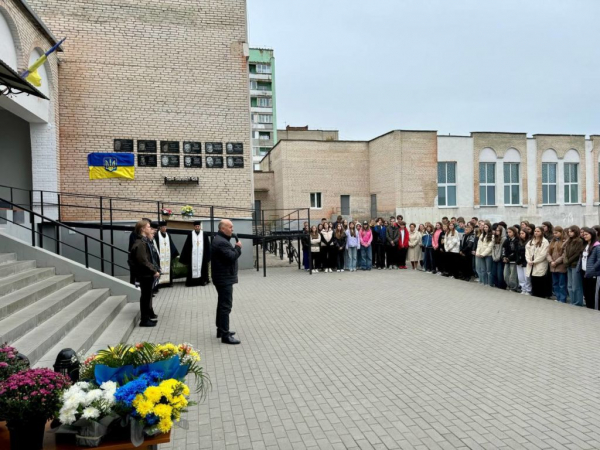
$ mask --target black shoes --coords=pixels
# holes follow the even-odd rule
[[[216,336],[217,338],[221,338],[223,336],[223,332],[219,329],[217,329],[217,333]],[[230,335],[234,335],[237,333],[234,331],[230,331],[229,333]]]
[[[235,338],[231,333],[226,333],[228,334],[223,334],[223,336],[221,338],[221,342],[225,344],[236,345],[241,343],[241,341]]]
[[[139,325],[141,327],[154,327],[158,324],[156,322],[149,319],[145,321],[141,321]]]
[[[151,313],[149,316],[150,319],[155,321],[159,318],[158,317],[155,313]]]

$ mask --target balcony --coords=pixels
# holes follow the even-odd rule
[[[253,131],[254,130],[260,130],[269,131],[273,131],[273,124],[271,123],[259,123],[253,122],[251,123]]]
[[[265,97],[272,97],[272,90],[261,90],[251,89],[250,91],[250,95],[252,96]]]
[[[264,81],[271,81],[272,79],[272,74],[263,74],[253,73],[249,73],[249,77],[251,80]]]
[[[272,138],[267,140],[253,138],[252,141],[252,146],[255,147],[273,147],[274,145],[273,140]]]
[[[268,114],[272,114],[273,112],[273,108],[271,107],[264,107],[252,106],[251,108],[251,112],[254,113]]]

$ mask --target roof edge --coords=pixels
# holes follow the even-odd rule
[[[56,45],[59,41],[41,19],[34,11],[26,2],[25,0],[15,0],[15,3],[20,6],[21,10],[33,20],[40,28],[42,32],[48,39],[52,44],[52,45]],[[64,52],[60,46],[56,51]]]

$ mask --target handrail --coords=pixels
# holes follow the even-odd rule
[[[32,246],[36,248],[36,241],[35,237],[36,233],[43,237],[49,238],[57,242],[57,247],[59,243],[78,250],[85,254],[85,262],[86,268],[89,268],[89,262],[88,239],[100,244],[100,249],[107,245],[111,250],[111,252],[118,251],[128,255],[128,252],[120,248],[96,238],[88,235],[76,229],[47,217],[30,209],[21,207],[19,209],[30,214],[30,223],[32,238]],[[46,235],[35,230],[35,218],[36,216],[42,219],[42,223],[48,222],[52,224],[58,229],[58,227],[63,228],[73,233],[84,237],[84,250],[80,249],[60,240],[61,239]],[[129,271],[129,267],[125,267],[103,258],[92,254],[91,256],[100,259],[103,272],[104,262],[109,262],[113,265]],[[30,228],[7,218],[3,219],[23,228],[28,229]],[[0,202],[13,206],[19,206],[12,202],[0,197]],[[114,266],[112,275],[114,276]]]

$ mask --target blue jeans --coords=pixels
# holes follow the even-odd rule
[[[370,270],[372,267],[372,247],[371,246],[367,247],[361,247],[358,253],[358,266],[363,270]]]
[[[568,282],[567,289],[569,298],[572,305],[579,306],[584,306],[583,297],[583,292],[582,277],[581,273],[576,271],[576,268],[569,267],[567,270]]]
[[[477,257],[477,272],[479,276],[479,283],[486,285],[491,285],[492,281],[492,263],[493,261],[491,256],[487,256],[483,258]]]
[[[348,270],[356,270],[357,258],[357,247],[350,247],[346,250],[347,252],[347,264]]]
[[[433,247],[426,247],[424,251],[424,255],[423,259],[424,263],[424,267],[425,271],[429,271],[430,272],[434,270],[433,251]]]
[[[309,252],[309,248],[303,248],[303,266],[305,270],[308,270],[310,266],[309,261],[310,256]]]
[[[552,272],[552,280],[553,292],[559,302],[566,303],[567,295],[567,274],[558,272]]]
[[[494,286],[501,289],[506,289],[506,284],[504,278],[504,263],[501,261],[496,262],[492,260],[492,275],[490,285]]]

